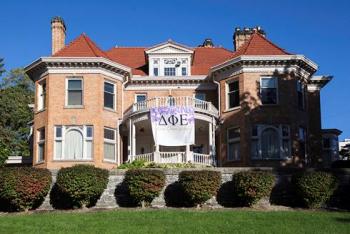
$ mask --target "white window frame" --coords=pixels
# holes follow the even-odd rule
[[[250,152],[251,157],[251,160],[261,160],[265,161],[270,160],[282,160],[289,159],[292,157],[291,146],[291,139],[290,126],[286,124],[273,125],[269,125],[259,124],[254,126],[258,127],[257,128],[257,136],[251,136],[251,142],[256,140],[258,148],[258,153],[257,157],[253,158],[252,152]],[[262,151],[262,138],[261,136],[264,130],[268,129],[271,128],[278,132],[279,140],[278,138],[279,146],[279,158],[275,159],[276,158],[263,158]],[[286,141],[284,140],[288,140],[288,152],[291,154],[288,156],[284,156],[283,147],[283,141]],[[287,127],[288,129],[288,134],[287,136],[283,136],[283,126]],[[252,148],[252,143],[251,146]]]
[[[108,93],[113,95],[113,108],[107,107],[106,108],[105,104],[104,102],[103,104],[104,108],[110,110],[114,110],[115,112],[116,108],[116,101],[117,103],[116,96],[117,96],[116,93],[116,84],[110,81],[106,80],[104,80],[103,87],[103,95],[106,91],[105,90],[104,85],[105,87],[105,83],[107,83],[113,85],[113,93],[111,93],[107,92]],[[105,102],[105,98],[104,101]]]
[[[106,129],[114,131],[114,140],[108,139],[104,137],[103,148],[105,144],[113,144],[114,146],[114,150],[115,154],[114,156],[114,160],[108,159],[105,158],[105,152],[103,152],[103,161],[108,162],[116,163],[117,161],[118,150],[117,141],[117,130],[113,128],[108,127],[104,127],[103,129],[103,133],[104,135],[104,130]]]
[[[232,80],[231,80],[227,82],[226,81],[225,87],[226,107],[226,111],[228,111],[238,109],[240,108],[240,92],[239,88],[240,86],[239,81],[238,79],[234,79]],[[229,85],[234,82],[238,82],[238,90],[239,104],[238,106],[232,107],[230,109],[229,104],[229,94],[232,92],[229,92]]]
[[[176,76],[177,74],[177,70],[175,66],[171,66],[167,65],[168,66],[164,66],[164,76]],[[166,69],[174,69],[174,75],[166,75]]]
[[[227,128],[226,134],[227,144],[227,151],[226,160],[229,162],[233,162],[242,160],[241,159],[241,150],[240,141],[241,131],[239,127],[229,127],[231,128]],[[238,158],[229,159],[229,144],[231,143],[238,143],[239,145],[239,149]],[[233,129],[238,129],[240,133],[240,136],[232,139],[229,138],[229,131]]]
[[[260,80],[259,86],[260,85],[259,89],[260,99],[261,105],[265,106],[269,106],[278,105],[279,103],[279,81],[278,77],[272,76],[262,76],[261,75]],[[264,79],[275,79],[276,83],[276,103],[274,104],[264,104],[262,100],[262,80]]]
[[[298,102],[297,104],[299,109],[304,110],[305,110],[306,103],[305,102],[305,86],[302,81],[298,80],[297,81],[297,102]],[[302,104],[300,107],[299,102],[299,93],[301,93],[302,97]],[[300,88],[301,90],[298,89]]]
[[[46,128],[44,127],[37,129],[37,163],[41,163],[45,162],[46,152]],[[39,147],[42,146],[43,148],[43,157],[44,158],[40,159]],[[42,129],[44,132],[44,139],[41,139],[41,133]]]
[[[54,128],[54,160],[57,161],[92,161],[94,157],[94,126],[92,125],[81,125],[77,126],[67,125],[55,125]],[[81,159],[69,159],[65,158],[65,137],[66,133],[71,130],[75,130],[80,131],[83,137],[83,143],[82,150],[83,158]],[[56,146],[57,148],[56,142],[57,142],[60,141],[62,149],[61,150],[61,154],[60,159],[56,153]],[[87,142],[91,142],[92,145],[91,150],[91,157],[87,157]],[[61,127],[62,129],[62,136],[57,138],[56,134],[57,127]],[[87,129],[88,127],[92,127],[92,137],[87,137]]]
[[[84,81],[83,77],[68,77],[66,78],[65,87],[65,107],[70,108],[80,108],[84,106]],[[82,104],[80,105],[68,105],[68,84],[70,80],[79,80],[81,81],[82,93]]]
[[[145,102],[147,99],[147,94],[143,93],[136,93],[134,97],[134,102],[137,103],[137,97],[140,96],[144,96],[145,98]]]
[[[37,111],[42,111],[46,109],[47,90],[47,86],[46,79],[44,79],[38,82],[38,84],[37,88],[38,88],[37,96],[38,102],[37,107]],[[43,87],[44,83],[46,87],[45,90],[46,90],[44,95],[43,89],[44,91]]]

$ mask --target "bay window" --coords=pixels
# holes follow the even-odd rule
[[[238,128],[229,128],[227,131],[227,160],[230,161],[235,161],[240,160],[240,129]]]
[[[58,125],[60,126],[55,126],[54,137],[55,135],[54,142],[54,160],[91,160],[93,156],[93,126],[88,125],[80,126],[64,126]]]
[[[116,160],[116,130],[111,128],[104,128],[104,160],[107,161],[115,162]]]
[[[104,82],[104,107],[106,108],[113,109],[114,111],[115,107],[115,84],[108,82]]]
[[[37,134],[37,144],[38,148],[37,157],[37,162],[39,163],[44,161],[45,159],[45,138],[46,140],[45,127],[38,129]]]
[[[67,94],[66,100],[67,98],[66,105],[69,106],[79,106],[83,105],[83,83],[82,79],[74,78],[71,78],[67,79],[67,87],[66,96]]]
[[[262,77],[260,80],[260,92],[261,100],[262,104],[277,104],[278,102],[278,97],[277,82],[277,78],[273,77]]]
[[[305,93],[304,89],[305,90],[304,86],[301,81],[297,81],[297,91],[298,103],[298,107],[303,110],[305,107]]]
[[[227,85],[227,109],[229,109],[240,106],[239,88],[239,81],[232,81],[234,82],[229,82]]]
[[[282,159],[288,158],[291,156],[290,143],[290,130],[288,125],[255,125],[252,127],[251,138],[251,158],[257,160]]]
[[[46,108],[46,81],[44,80],[39,83],[38,84],[38,104],[37,109],[38,111],[43,110]]]

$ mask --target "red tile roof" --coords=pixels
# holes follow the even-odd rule
[[[140,75],[144,76],[148,74],[148,67],[145,54],[145,49],[147,48],[137,47],[116,47],[118,48],[113,48],[107,51],[106,52],[110,59],[120,64],[130,67],[132,70],[132,74],[135,75]]]
[[[193,60],[191,70],[191,74],[194,75],[204,75],[208,74],[210,68],[227,60],[232,56],[232,52],[224,48],[218,48],[214,47],[212,48],[199,47],[195,48]]]
[[[243,55],[287,55],[291,54],[287,52],[273,43],[269,40],[256,31],[249,39],[247,42],[246,42],[240,47],[238,49],[232,56],[232,58],[235,57]]]
[[[123,65],[130,67],[134,75],[139,75],[146,76],[148,73],[148,67],[145,50],[149,48],[143,47],[121,47],[113,48],[105,52],[100,49],[87,35],[83,34],[52,56],[57,57],[104,57]],[[212,67],[238,56],[245,55],[288,55],[289,53],[274,44],[259,33],[254,33],[247,42],[242,45],[236,52],[232,52],[224,48],[218,47],[209,48],[199,47],[194,48],[193,58],[191,70],[191,75],[207,75],[211,67]]]
[[[79,37],[74,40],[68,45],[63,48],[53,55],[55,57],[103,57],[108,58],[108,57],[105,52],[102,51],[87,35],[83,34],[82,33]]]

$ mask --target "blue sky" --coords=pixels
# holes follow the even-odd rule
[[[252,26],[261,25],[267,33],[267,37],[281,47],[292,53],[304,54],[319,65],[319,70],[317,74],[329,74],[334,76],[334,80],[322,90],[322,122],[323,128],[338,128],[343,131],[341,138],[350,137],[350,79],[348,70],[350,50],[350,1],[341,1],[337,0],[329,1],[300,0],[288,1],[273,1],[269,0],[259,1],[236,1],[232,0],[224,1],[205,0],[195,1],[186,0],[180,1],[138,1],[134,0],[122,1],[72,1],[24,1],[6,0],[0,2],[0,20],[1,24],[0,45],[0,57],[5,58],[6,69],[24,66],[41,56],[50,55],[51,45],[50,18],[56,15],[62,16],[66,22],[67,28],[67,43],[83,32],[87,33],[102,49],[108,49],[116,45],[123,46],[150,46],[164,41],[170,38],[178,42],[192,46],[198,45],[207,37],[212,38],[216,45],[221,45],[229,49],[233,48],[232,39],[233,29],[238,26]]]

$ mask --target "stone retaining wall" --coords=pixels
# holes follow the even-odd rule
[[[281,201],[285,200],[290,201],[294,195],[290,193],[288,184],[291,178],[291,175],[301,169],[289,169],[285,168],[281,169],[265,168],[250,168],[246,167],[242,168],[234,167],[236,168],[210,168],[209,170],[221,171],[222,177],[222,184],[229,183],[232,179],[232,175],[240,171],[255,170],[265,170],[273,172],[276,176],[276,185],[273,194],[274,197]],[[123,199],[123,193],[115,190],[119,187],[122,189],[122,185],[126,170],[115,170],[110,172],[109,181],[107,187],[94,208],[115,208],[120,207],[120,203],[116,197]],[[164,197],[164,192],[167,187],[177,181],[178,181],[179,172],[187,170],[204,170],[202,169],[194,169],[192,168],[188,169],[158,169],[163,170],[166,176],[166,183],[160,195],[152,202],[152,206],[157,207],[167,206]],[[350,178],[350,169],[334,169],[330,171],[338,177],[341,184],[349,184]],[[38,209],[45,210],[53,209],[50,203],[49,193],[42,204]],[[213,207],[220,207],[215,196],[213,198],[207,201],[205,205]],[[53,184],[56,182],[57,170],[52,170]],[[315,169],[307,169],[311,171]]]

